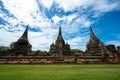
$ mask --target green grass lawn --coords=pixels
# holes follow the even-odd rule
[[[0,80],[120,80],[120,65],[0,65]]]

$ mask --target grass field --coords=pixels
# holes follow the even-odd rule
[[[120,65],[0,65],[0,80],[120,80]]]

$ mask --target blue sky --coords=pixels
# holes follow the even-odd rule
[[[116,46],[120,46],[120,0],[70,0],[0,0],[0,46],[9,46],[10,43],[15,41],[21,36],[25,29],[25,26],[29,24],[29,40],[32,45],[32,49],[35,50],[46,50],[48,51],[50,47],[50,44],[56,40],[58,32],[59,26],[63,27],[62,28],[63,36],[65,40],[65,41],[69,43],[71,48],[74,49],[79,49],[84,50],[86,49],[86,45],[89,39],[89,28],[91,25],[94,31],[94,32],[99,39],[107,45],[108,44],[115,44]]]

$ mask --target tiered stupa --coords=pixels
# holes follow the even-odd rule
[[[22,36],[15,42],[11,45],[11,50],[10,50],[12,55],[17,55],[15,56],[22,55],[28,55],[26,54],[31,52],[32,45],[29,43],[28,38],[28,26],[26,26],[26,28]]]
[[[103,45],[105,44],[101,42],[95,35],[92,29],[92,27],[90,27],[90,38],[88,43],[86,47],[87,48],[85,52],[89,53],[93,56],[107,56],[105,55],[109,54],[107,49],[105,45]]]
[[[71,53],[70,49],[70,46],[67,42],[66,44],[62,36],[62,34],[61,28],[60,26],[58,36],[56,42],[55,40],[55,44],[53,43],[51,44],[49,53],[51,53],[49,54],[53,56],[57,56],[61,59],[64,57],[62,56],[67,56],[71,55],[70,51]]]

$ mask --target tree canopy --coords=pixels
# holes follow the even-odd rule
[[[74,53],[80,53],[84,51],[77,49],[71,49],[71,51],[74,55]]]

